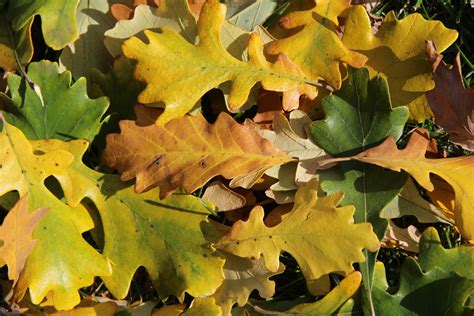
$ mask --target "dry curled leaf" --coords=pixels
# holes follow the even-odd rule
[[[241,181],[253,183],[270,167],[290,161],[291,159],[273,147],[267,140],[260,137],[257,132],[251,127],[239,124],[228,115],[222,112],[214,124],[210,124],[200,115],[194,117],[188,116],[172,120],[163,126],[155,125],[140,127],[133,121],[124,121],[120,122],[121,134],[110,134],[107,138],[107,146],[104,153],[104,162],[109,166],[116,169],[120,172],[122,181],[137,178],[135,188],[137,192],[142,192],[154,187],[160,186],[160,195],[163,199],[181,186],[188,193],[193,192],[215,176],[221,175],[228,179],[233,179],[234,184]]]
[[[428,57],[433,66],[433,74],[436,85],[434,89],[426,93],[429,105],[435,116],[435,122],[446,130],[449,134],[451,141],[461,146],[467,150],[474,151],[474,89],[467,89],[464,87],[461,70],[460,55],[456,56],[455,62],[452,68],[442,61],[442,56],[437,52],[433,42],[429,41],[426,47]]]

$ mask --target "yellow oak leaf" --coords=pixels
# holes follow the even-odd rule
[[[214,176],[221,175],[236,182],[250,174],[252,179],[247,181],[251,184],[258,180],[265,170],[273,166],[290,161],[290,158],[273,147],[269,142],[258,135],[257,131],[250,127],[237,123],[227,113],[221,113],[214,124],[210,124],[201,116],[187,116],[173,120],[162,126],[154,125],[143,127],[139,126],[133,121],[120,121],[121,133],[108,135],[103,160],[109,166],[116,169],[120,172],[122,180],[126,181],[136,177],[135,192],[143,192],[156,186],[160,186],[160,195],[163,199],[180,186],[188,193],[191,193],[203,185]]]
[[[91,306],[84,306],[75,308],[71,310],[48,313],[45,315],[60,316],[113,316],[116,314],[117,306],[114,302],[110,301],[108,302],[95,304]]]
[[[195,298],[191,304],[190,308],[180,315],[189,316],[220,316],[224,315],[221,308],[217,305],[213,297],[208,297],[204,298]]]
[[[363,6],[357,6],[352,9],[346,22],[344,35],[342,41],[348,48],[360,52],[368,57],[367,67],[371,77],[381,76],[387,79],[390,91],[391,100],[393,107],[406,105],[409,107],[411,117],[420,122],[432,115],[424,93],[433,89],[435,85],[432,75],[431,63],[426,59],[425,46],[425,41],[430,40],[434,42],[437,49],[441,52],[448,48],[457,39],[458,33],[454,30],[448,29],[439,21],[426,21],[421,14],[416,13],[409,15],[401,20],[397,20],[394,11],[389,12],[385,18],[382,25],[376,34],[372,34],[369,16]]]
[[[430,179],[430,174],[434,174],[440,177],[444,180],[451,186],[455,193],[454,210],[455,223],[464,238],[470,243],[474,243],[474,193],[472,189],[472,184],[474,177],[474,156],[464,156],[451,158],[433,159],[429,159],[425,158],[426,149],[429,145],[429,138],[425,130],[418,129],[411,136],[406,148],[398,151],[394,138],[390,137],[377,147],[372,148],[352,157],[339,158],[327,160],[330,161],[337,161],[356,160],[367,163],[375,164],[399,172],[403,170],[410,174],[422,187],[429,191],[435,190],[435,187]]]
[[[81,160],[88,147],[88,143],[80,140],[66,142],[57,140],[35,141],[35,151],[47,153],[61,150],[71,153],[74,159],[68,168],[56,172],[55,176],[63,190],[66,201],[73,206],[79,205],[86,198],[94,203],[102,223],[104,234],[103,254],[113,262],[111,275],[102,277],[106,286],[116,298],[122,299],[127,295],[133,276],[139,267],[145,267],[159,296],[166,297],[173,295],[182,300],[186,292],[195,297],[211,295],[222,284],[224,259],[210,246],[206,234],[210,234],[214,231],[203,227],[210,227],[207,217],[211,208],[198,198],[190,195],[182,194],[173,195],[163,200],[159,199],[159,189],[154,189],[142,194],[135,194],[132,184],[122,182],[117,175],[102,174],[85,166]]]
[[[47,213],[50,209],[46,207],[38,209],[30,213],[28,209],[28,201],[27,194],[21,198],[9,212],[5,218],[1,227],[0,225],[0,242],[2,242],[0,249],[0,260],[4,261],[0,265],[7,264],[8,268],[8,277],[13,281],[15,285],[24,266],[27,258],[35,246],[37,241],[32,238],[32,232],[38,223]]]
[[[174,118],[180,117],[187,113],[206,92],[227,81],[233,82],[228,100],[228,104],[231,110],[236,110],[245,103],[253,86],[259,81],[266,90],[284,92],[284,106],[288,108],[295,108],[294,103],[299,101],[299,96],[303,94],[312,99],[316,97],[316,88],[308,84],[309,80],[305,78],[304,74],[286,55],[280,54],[274,64],[267,61],[263,53],[263,44],[257,32],[251,34],[248,46],[249,62],[243,62],[233,57],[222,47],[220,30],[224,22],[226,11],[225,5],[221,4],[216,0],[209,0],[203,7],[198,23],[199,44],[195,45],[191,44],[176,32],[163,26],[161,34],[145,31],[149,44],[144,43],[136,37],[132,37],[125,42],[122,48],[125,56],[139,61],[135,70],[136,79],[147,82],[147,87],[139,96],[138,101],[145,104],[164,102],[165,112],[157,119],[157,124],[163,124]]]
[[[271,54],[276,54],[283,53],[296,63],[311,80],[317,81],[321,78],[325,80],[329,85],[336,89],[340,89],[342,81],[338,63],[343,62],[357,68],[363,66],[367,59],[364,55],[350,50],[344,46],[337,33],[338,23],[337,17],[343,15],[343,13],[351,7],[351,0],[314,0],[315,6],[310,10],[293,12],[284,17],[280,22],[281,26],[290,29],[304,26],[301,31],[291,36],[271,43],[267,48],[267,52]]]
[[[79,289],[92,284],[95,276],[105,276],[111,273],[109,261],[83,239],[81,234],[95,227],[92,219],[83,206],[72,207],[59,200],[44,184],[47,178],[67,169],[74,159],[72,154],[63,150],[53,150],[49,152],[34,149],[32,145],[20,131],[3,120],[3,129],[0,135],[0,196],[16,190],[21,198],[28,194],[29,209],[34,210],[45,207],[51,208],[49,212],[38,222],[32,236],[36,240],[36,244],[27,259],[23,270],[18,280],[14,298],[19,302],[28,288],[31,300],[35,304],[39,304],[49,292],[57,310],[70,309],[80,302]]]
[[[354,271],[341,281],[333,290],[320,300],[313,303],[306,303],[297,305],[284,313],[294,315],[331,315],[337,312],[340,307],[347,301],[356,294],[360,287],[362,279],[361,273],[357,271]]]
[[[353,206],[337,207],[343,198],[344,193],[338,193],[322,197],[317,196],[318,184],[317,179],[312,179],[305,187],[301,187],[296,193],[294,207],[282,220],[280,224],[270,227],[263,223],[264,211],[260,206],[253,208],[247,221],[238,221],[232,227],[216,244],[218,248],[242,257],[246,257],[256,260],[262,255],[266,266],[270,271],[277,271],[280,265],[279,258],[281,252],[285,251],[292,255],[298,263],[307,282],[310,292],[317,292],[320,279],[332,272],[346,274],[353,271],[352,262],[361,262],[365,260],[362,250],[376,251],[379,247],[379,241],[372,229],[371,223],[353,224],[353,215],[355,210]]]

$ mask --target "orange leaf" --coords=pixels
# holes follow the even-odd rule
[[[263,138],[251,127],[239,124],[228,115],[222,112],[215,123],[211,125],[201,116],[187,116],[170,121],[163,126],[154,125],[143,127],[138,126],[134,121],[121,121],[121,134],[110,134],[107,138],[107,146],[104,153],[104,162],[109,166],[118,170],[121,174],[121,179],[125,181],[137,177],[135,192],[143,192],[159,185],[161,198],[167,197],[180,186],[189,194],[202,186],[214,176],[221,175],[228,179],[234,179],[230,184],[244,182],[248,185],[252,184],[270,167],[290,161],[290,158],[273,147],[270,142]]]
[[[474,243],[474,192],[472,189],[472,185],[474,177],[474,156],[465,156],[452,158],[434,159],[427,159],[425,155],[429,142],[426,130],[418,129],[411,137],[405,149],[398,150],[395,141],[393,137],[389,137],[379,146],[372,148],[352,157],[331,159],[324,162],[326,163],[337,161],[356,160],[367,163],[375,164],[399,172],[403,170],[407,172],[423,187],[429,191],[433,191],[435,187],[430,179],[430,174],[437,175],[447,182],[453,189],[455,194],[454,211],[455,223],[464,238],[470,243]]]
[[[21,198],[9,212],[4,220],[3,224],[0,228],[0,258],[8,267],[8,277],[16,283],[28,257],[36,244],[32,237],[32,233],[36,225],[46,214],[50,208],[42,208],[30,213],[28,209],[28,201],[27,194]]]

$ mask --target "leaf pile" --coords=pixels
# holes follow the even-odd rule
[[[399,20],[392,10],[382,21],[367,12],[368,6],[345,0],[280,1],[276,0],[170,0],[152,1],[60,0],[56,1],[0,0],[0,88],[0,165],[0,260],[3,302],[0,311],[65,315],[246,315],[277,314],[305,315],[340,314],[395,315],[464,315],[474,312],[474,158],[467,152],[474,149],[474,92],[463,85],[459,56],[450,67],[440,54],[456,41],[458,32],[415,13]],[[427,119],[443,128],[466,155],[447,157],[418,123]],[[384,256],[394,250],[405,259],[396,277]]]

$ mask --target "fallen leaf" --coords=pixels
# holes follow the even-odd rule
[[[160,5],[160,0],[134,0],[131,8],[127,5],[123,3],[113,3],[110,7],[110,11],[112,15],[117,21],[124,20],[128,20],[132,18],[134,13],[134,10],[137,6],[142,5],[146,5],[150,6],[159,7]]]
[[[222,284],[212,296],[215,300],[216,304],[222,308],[223,315],[230,315],[233,304],[238,303],[238,306],[245,306],[253,290],[257,290],[261,298],[269,298],[273,296],[275,292],[275,282],[268,279],[272,276],[283,273],[284,269],[284,265],[280,263],[279,269],[275,272],[270,271],[265,267],[262,257],[258,260],[252,260],[240,257],[224,252],[226,260],[224,267],[224,280]]]
[[[369,16],[364,8],[360,6],[354,6],[351,11],[345,23],[345,29],[342,42],[350,49],[360,52],[368,57],[367,67],[371,77],[380,76],[386,78],[390,91],[391,100],[394,107],[406,105],[410,108],[410,117],[420,122],[432,115],[424,95],[426,91],[433,89],[435,84],[432,78],[431,66],[426,59],[425,50],[425,40],[432,40],[441,53],[457,39],[458,33],[454,30],[445,28],[440,21],[427,21],[418,13],[410,14],[401,20],[397,20],[394,11],[389,12],[385,18],[377,34],[372,34]]]
[[[429,191],[434,191],[434,186],[430,179],[430,174],[432,173],[437,175],[450,184],[455,193],[455,205],[454,207],[455,223],[464,238],[470,243],[474,243],[474,197],[471,188],[474,177],[474,156],[464,156],[452,158],[434,159],[429,159],[425,158],[426,149],[429,143],[427,132],[420,129],[413,133],[405,149],[398,150],[395,141],[393,137],[388,137],[381,145],[367,150],[353,157],[332,159],[332,161],[356,160],[367,163],[374,164],[399,172],[403,170],[407,172],[423,187]]]
[[[10,92],[12,97],[9,105],[4,115],[9,123],[21,129],[24,134],[31,140],[46,139],[54,138],[63,140],[78,139],[85,139],[91,142],[102,127],[104,114],[108,107],[108,101],[104,98],[92,100],[88,97],[86,89],[86,81],[83,77],[72,84],[71,73],[67,71],[60,72],[57,64],[47,61],[42,61],[29,64],[28,75],[41,89],[42,100],[38,95],[22,77],[14,74],[10,75],[7,79]]]
[[[321,299],[313,303],[299,304],[284,313],[295,315],[331,315],[337,312],[342,305],[353,296],[355,296],[360,287],[362,279],[361,273],[357,271],[354,271],[341,281],[334,289]]]
[[[181,194],[172,195],[166,199],[160,200],[158,188],[136,195],[130,183],[121,182],[118,176],[99,173],[85,166],[82,162],[82,158],[89,145],[82,141],[63,142],[55,140],[35,142],[35,150],[47,153],[62,150],[71,154],[74,159],[69,168],[56,172],[55,176],[62,188],[68,205],[77,206],[86,198],[90,199],[98,211],[103,227],[105,239],[103,254],[113,262],[111,275],[102,277],[106,286],[114,296],[120,299],[126,297],[134,274],[139,267],[145,267],[159,296],[164,297],[173,295],[182,301],[186,292],[195,297],[209,295],[215,292],[222,282],[223,278],[222,268],[224,261],[210,245],[207,235],[219,233],[209,223],[207,217],[213,208],[192,195]]]
[[[462,246],[454,249],[446,250],[440,245],[439,237],[433,227],[424,232],[420,243],[419,262],[410,257],[406,258],[402,266],[399,288],[397,292],[390,291],[391,295],[387,292],[388,286],[385,275],[385,268],[382,262],[378,262],[375,269],[373,292],[374,304],[376,314],[383,314],[387,311],[393,311],[390,315],[464,315],[468,309],[464,306],[469,296],[474,290],[474,282],[472,278],[472,262],[474,253],[471,247]]]
[[[33,17],[37,15],[41,16],[41,27],[44,39],[47,45],[56,50],[60,50],[70,43],[75,41],[78,37],[78,31],[76,19],[76,11],[80,0],[58,0],[54,1],[42,0],[37,0],[33,1],[27,0],[17,0],[9,3],[7,14],[8,19],[12,22],[12,26],[15,31],[19,31],[27,25],[31,23]]]
[[[238,26],[247,31],[251,32],[258,26],[262,24],[273,14],[278,5],[278,0],[253,0],[251,3],[231,16],[229,19],[230,22]],[[228,9],[231,10],[232,8],[228,6]]]
[[[112,56],[108,53],[104,43],[104,35],[105,31],[113,27],[115,20],[110,11],[110,5],[122,0],[80,0],[75,17],[77,21],[78,34],[79,38],[65,47],[62,51],[59,60],[61,65],[71,72],[76,81],[81,77],[86,77],[89,83],[91,83],[90,71],[95,68],[100,71],[104,72],[109,70],[113,61]]]
[[[256,124],[263,129],[271,129],[274,117],[278,113],[283,114],[282,104],[281,97],[278,93],[271,91],[260,89],[258,94],[257,103],[257,114],[253,117],[252,122]]]
[[[187,0],[162,0],[161,5],[157,8],[153,6],[144,5],[140,5],[135,8],[133,18],[129,20],[122,20],[117,22],[114,26],[109,28],[105,33],[105,45],[110,54],[115,57],[122,54],[122,45],[125,40],[137,34],[143,40],[147,38],[143,36],[142,31],[147,30],[156,30],[165,26],[179,32],[189,43],[194,43],[197,33],[195,18],[190,11]]]
[[[17,31],[11,30],[15,45],[12,42],[8,28],[10,27],[7,19],[2,16],[0,19],[0,67],[7,71],[13,71],[17,69],[18,65],[15,56],[14,50],[15,50],[22,65],[26,65],[30,61],[33,56],[33,47],[31,35],[31,28],[33,21],[31,20],[23,27]]]
[[[264,212],[262,207],[255,207],[252,211],[248,220],[236,222],[228,233],[223,236],[216,245],[220,249],[242,257],[247,257],[255,260],[263,256],[265,267],[272,271],[278,271],[280,263],[279,258],[280,253],[284,251],[289,253],[295,258],[302,270],[311,293],[318,292],[315,286],[321,278],[332,272],[346,274],[353,271],[352,262],[359,262],[365,260],[361,250],[365,248],[371,251],[377,251],[380,242],[373,232],[370,224],[352,224],[353,206],[337,207],[344,194],[339,193],[322,197],[317,196],[318,180],[312,179],[307,186],[301,188],[297,191],[294,208],[282,221],[279,225],[272,227],[266,226],[263,221]]]
[[[198,45],[192,45],[171,29],[163,28],[161,33],[145,32],[150,44],[146,44],[135,37],[128,39],[123,46],[123,52],[129,58],[139,61],[134,75],[138,80],[147,82],[147,88],[139,95],[139,102],[145,103],[165,102],[165,112],[158,118],[157,124],[163,124],[172,119],[184,115],[193,107],[203,94],[222,83],[230,80],[234,83],[229,96],[228,103],[232,111],[241,107],[247,99],[251,88],[259,81],[266,90],[284,92],[284,103],[290,108],[302,93],[311,97],[316,97],[316,88],[307,84],[307,80],[301,70],[284,55],[280,55],[275,64],[269,63],[265,58],[262,51],[263,45],[259,36],[255,33],[251,34],[248,48],[250,58],[250,62],[243,62],[232,57],[222,46],[220,39],[220,32],[225,16],[225,6],[213,0],[204,5],[198,24],[198,30],[200,41]],[[154,61],[161,60],[158,70]],[[164,65],[170,65],[165,70]]]
[[[289,37],[278,40],[268,45],[267,52],[271,54],[276,54],[283,53],[299,66],[306,75],[313,81],[317,81],[321,78],[327,82],[330,86],[336,89],[340,88],[342,80],[339,65],[342,62],[355,67],[362,67],[368,58],[363,55],[353,51],[345,47],[339,38],[336,31],[339,25],[337,17],[343,15],[345,11],[350,8],[350,0],[314,0],[315,7],[310,10],[293,12],[282,18],[279,25],[289,29],[303,27],[301,31]]]
[[[117,309],[117,305],[113,302],[106,302],[104,303],[99,303],[92,306],[82,307],[78,307],[68,311],[62,311],[51,313],[45,315],[62,316],[114,316]]]
[[[180,315],[189,316],[222,316],[222,310],[216,303],[213,297],[207,297],[205,298],[195,298],[191,304],[190,308],[185,311]]]
[[[455,210],[455,193],[451,185],[438,176],[434,175],[430,175],[430,179],[434,186],[434,191],[427,191],[426,193],[436,206],[440,208],[445,216],[449,219],[452,224],[455,220]]]
[[[49,206],[50,210],[39,222],[33,232],[32,238],[36,240],[36,244],[27,259],[23,270],[17,282],[14,298],[18,302],[29,288],[30,300],[35,304],[39,304],[47,294],[51,296],[57,310],[71,309],[80,302],[79,289],[92,284],[95,276],[103,276],[110,275],[111,271],[109,260],[98,252],[83,238],[82,233],[89,231],[94,227],[93,221],[85,208],[80,205],[72,207],[59,200],[45,185],[45,179],[67,169],[72,162],[73,156],[69,152],[62,150],[56,150],[46,153],[42,151],[36,151],[33,146],[17,128],[9,124],[3,118],[3,129],[0,135],[0,159],[2,167],[0,171],[0,196],[12,191],[17,191],[21,198],[28,193],[29,208],[33,210]]]
[[[398,248],[407,251],[417,253],[419,252],[419,243],[421,236],[421,234],[415,226],[411,225],[406,228],[401,228],[394,224],[393,221],[389,221],[389,224],[387,230],[383,239],[381,242],[381,247],[388,248]]]
[[[474,249],[469,245],[461,245],[457,247],[449,249],[444,248],[442,244],[437,229],[430,227],[423,232],[420,242],[419,264],[424,271],[429,271],[437,267],[445,271],[457,273],[459,276],[471,279],[474,279],[474,271],[472,268],[472,264],[474,261]]]
[[[173,305],[169,305],[162,307],[151,314],[151,316],[177,316],[181,315],[186,307],[186,305],[182,304],[177,304]]]
[[[310,126],[310,131],[316,143],[332,155],[338,156],[358,153],[381,142],[389,135],[399,138],[402,134],[404,126],[408,117],[408,110],[404,107],[392,109],[386,80],[380,77],[369,79],[369,73],[367,69],[355,69],[348,67],[348,78],[343,84],[341,89],[323,99],[323,109],[326,115],[326,119],[313,122]],[[353,205],[355,209],[354,219],[355,223],[371,223],[379,241],[383,238],[388,222],[378,216],[384,207],[400,192],[406,180],[406,175],[388,171],[376,166],[370,166],[360,163],[346,163],[333,168],[318,172],[321,182],[321,189],[328,194],[340,192],[345,193],[342,205]],[[370,291],[372,279],[373,268],[377,255],[364,250],[364,254],[367,258],[366,262],[360,263],[363,280],[364,291]]]
[[[143,127],[137,126],[134,121],[122,121],[120,125],[122,130],[121,134],[109,134],[103,160],[109,166],[118,170],[123,181],[137,178],[135,188],[136,192],[143,192],[157,186],[160,186],[160,195],[163,199],[180,186],[189,194],[202,186],[214,176],[221,175],[228,179],[238,180],[252,174],[253,184],[265,170],[275,165],[287,162],[291,159],[276,149],[266,140],[260,137],[254,129],[248,126],[238,124],[228,114],[222,113],[212,126],[201,116],[187,116],[173,120],[162,126],[155,125]]]
[[[435,88],[426,93],[429,105],[435,116],[435,120],[436,124],[444,128],[449,134],[449,139],[454,143],[459,145],[467,150],[474,151],[474,89],[465,89],[462,78],[460,58],[459,53],[456,57],[455,62],[451,69],[442,60],[442,56],[437,52],[433,42],[429,41],[426,48],[428,57],[433,66],[433,74],[435,82]]]
[[[246,204],[246,199],[241,195],[233,191],[227,187],[223,183],[218,181],[214,181],[208,185],[204,193],[201,198],[206,201],[208,201],[215,205],[217,211],[226,211],[235,210],[244,207]]]
[[[406,215],[410,215],[415,216],[420,223],[429,223],[442,222],[454,224],[454,216],[444,212],[442,207],[437,207],[420,196],[419,190],[412,179],[408,178],[401,192],[387,205],[385,207],[380,214],[380,218],[390,219],[399,218]],[[427,192],[430,196],[440,187],[435,184],[435,191],[431,192]],[[453,194],[453,204],[454,202],[454,192]],[[447,183],[446,185],[451,188]]]
[[[1,244],[0,251],[0,261],[8,266],[8,278],[13,281],[13,285],[15,285],[24,266],[27,258],[35,246],[37,241],[32,238],[33,231],[38,223],[49,211],[49,207],[44,207],[36,210],[30,213],[28,205],[28,198],[25,194],[8,213],[0,227],[0,240]]]

